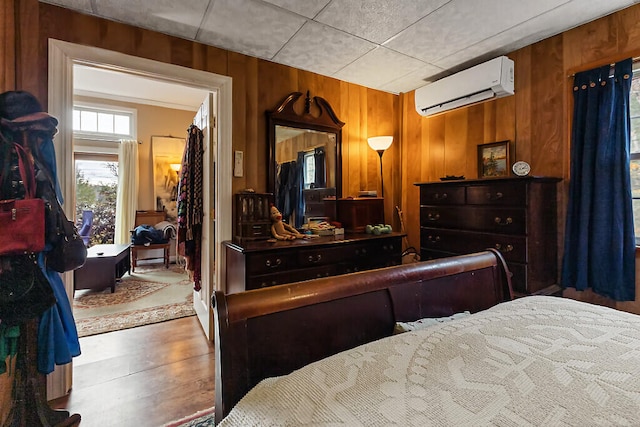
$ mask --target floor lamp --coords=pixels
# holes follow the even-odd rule
[[[381,191],[381,197],[384,197],[383,173],[382,162],[382,157],[385,150],[389,148],[393,141],[393,136],[379,136],[368,138],[368,145],[374,150],[378,153],[380,160],[380,169]]]

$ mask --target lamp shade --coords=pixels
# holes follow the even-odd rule
[[[368,144],[372,149],[377,151],[380,150],[385,150],[389,148],[393,141],[393,136],[378,136],[376,137],[372,137],[368,138]]]
[[[176,172],[178,172],[180,170],[181,164],[179,163],[172,163],[168,166],[170,166],[170,168]]]

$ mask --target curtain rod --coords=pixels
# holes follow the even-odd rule
[[[575,72],[568,75],[567,77],[573,77],[579,72],[587,71],[588,70],[584,70],[576,72]],[[608,65],[611,67],[609,68],[614,68],[616,63],[612,63]],[[603,65],[601,66],[597,66],[589,69],[597,68],[601,68],[600,67],[605,66]]]

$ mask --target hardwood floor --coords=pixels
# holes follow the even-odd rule
[[[208,342],[195,316],[119,331],[80,338],[82,355],[74,359],[74,372],[73,389],[69,395],[50,402],[51,408],[62,409],[81,414],[81,427],[157,427],[169,422],[212,407],[214,403],[214,345]]]

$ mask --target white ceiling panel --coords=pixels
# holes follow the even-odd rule
[[[430,65],[423,62],[386,48],[381,46],[369,52],[333,75],[338,79],[351,82],[359,82],[364,85],[370,87],[378,87],[388,82],[396,80],[418,70],[423,70]]]
[[[308,18],[314,18],[331,0],[263,0],[267,2]]]
[[[385,46],[427,62],[434,62],[441,58],[448,56],[534,17],[541,13],[570,0],[537,0],[533,2],[522,2],[518,0],[505,1],[501,0],[473,0],[478,4],[479,8],[468,8],[468,0],[452,0],[444,6],[410,27],[385,45]],[[507,10],[504,7],[516,2],[521,3],[520,7]],[[447,26],[438,25],[442,22],[447,22]],[[411,44],[408,40],[421,41]]]
[[[427,83],[426,79],[432,76],[442,74],[443,70],[428,64],[425,68],[417,70],[392,81],[387,82],[379,87],[379,90],[395,93],[404,93],[426,85]]]
[[[39,0],[81,12],[149,29],[321,74],[392,93],[408,92],[446,75],[510,52],[640,2],[639,0],[87,0]]]
[[[383,43],[420,19],[437,9],[450,0],[393,1],[383,0],[333,0],[315,19],[320,22],[379,44]]]
[[[633,2],[629,0],[610,0],[606,3],[599,0],[580,1],[580,7],[576,8],[573,3],[566,3],[544,14],[531,19],[496,35],[434,62],[439,67],[456,71],[467,66],[459,66],[470,62],[477,62],[478,58],[486,60],[518,49],[580,25],[590,19],[586,17],[600,17],[608,14],[613,6],[620,10]]]
[[[149,29],[163,33],[179,36],[184,38],[193,39],[196,35],[210,0],[183,0],[179,1],[165,0],[150,1],[146,0],[111,0],[91,2],[95,5],[95,13],[115,21],[129,23],[136,26]]]
[[[202,42],[259,58],[271,59],[291,38],[306,21],[304,18],[274,6],[253,0],[216,0],[206,17],[197,39]]]
[[[325,75],[332,75],[341,69],[376,47],[376,45],[350,34],[342,32],[327,26],[310,20],[303,27],[282,49],[273,59],[276,62]]]
[[[91,5],[91,0],[47,0],[46,3],[48,3],[71,9],[89,14],[92,14],[93,12]]]

